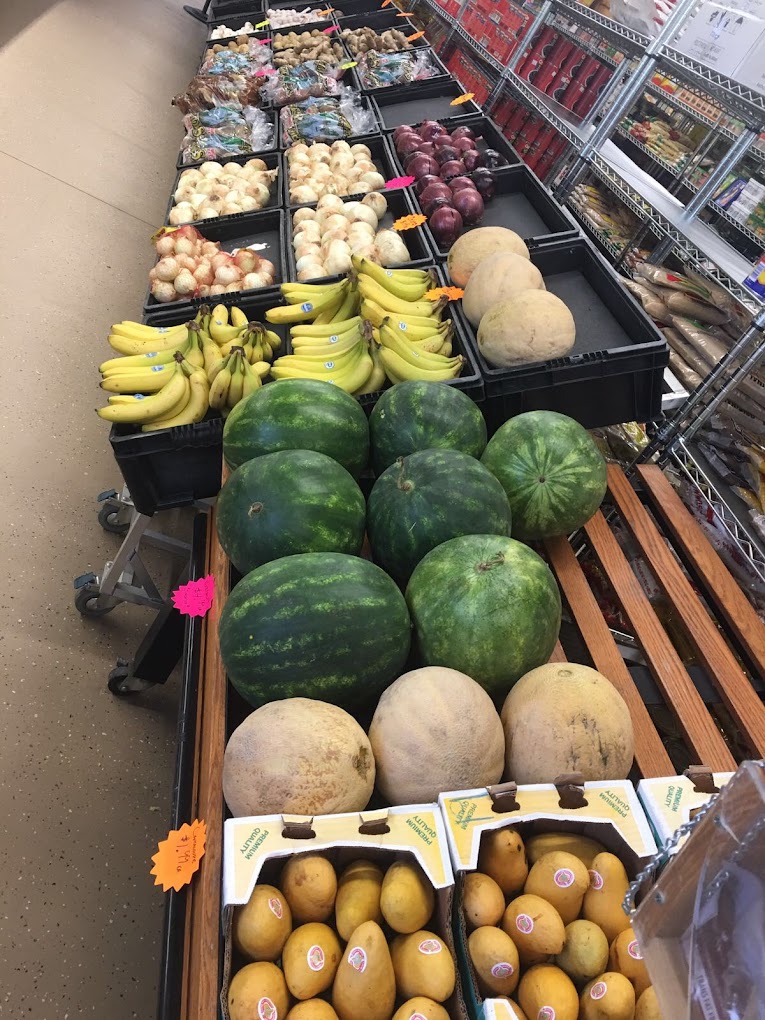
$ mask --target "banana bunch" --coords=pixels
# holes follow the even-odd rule
[[[100,417],[113,423],[135,425],[140,425],[143,431],[150,431],[195,423],[203,418],[209,406],[209,383],[203,367],[193,364],[177,350],[172,363],[157,368],[167,368],[167,374],[162,385],[152,392],[129,394],[117,390],[109,399],[108,406],[96,410]]]
[[[356,314],[358,307],[358,295],[354,284],[348,277],[334,283],[327,284],[286,283],[281,285],[281,292],[287,303],[273,308],[266,312],[267,321],[274,324],[294,324],[311,322],[317,325],[323,325],[338,321],[343,321]]]
[[[271,367],[268,362],[262,360],[252,365],[248,359],[244,346],[236,346],[213,368],[210,381],[209,400],[210,407],[221,412],[225,417],[238,402],[262,386],[262,378],[268,375]]]

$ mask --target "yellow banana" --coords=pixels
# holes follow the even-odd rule
[[[407,320],[394,316],[387,316],[381,325],[386,326],[400,334],[403,339],[410,343],[439,336],[443,339],[451,339],[453,332],[453,325],[450,319],[442,323],[436,323],[432,321],[424,325],[412,324]]]
[[[189,382],[181,367],[177,365],[172,376],[160,391],[148,396],[137,396],[127,403],[113,404],[98,409],[99,416],[114,423],[135,424],[150,423],[160,418],[168,417],[170,413],[177,413],[174,409],[180,410],[188,399],[189,391]]]
[[[340,297],[337,303],[320,313],[316,318],[315,323],[320,324],[330,323],[336,320],[342,321],[355,314],[358,310],[359,299],[357,288],[355,283],[351,283],[344,295]]]
[[[302,351],[291,355],[284,356],[274,363],[274,367],[279,363],[281,367],[304,368],[311,371],[318,371],[335,372],[347,366],[349,362],[358,358],[360,350],[364,347],[364,340],[359,336],[351,345],[336,354],[332,351],[309,354]]]
[[[195,369],[189,377],[189,398],[182,410],[171,417],[166,417],[142,426],[142,431],[146,432],[183,425],[192,424],[202,420],[208,409],[209,386],[205,372],[201,369]]]
[[[289,304],[301,304],[307,302],[318,302],[327,299],[326,303],[330,304],[330,298],[335,299],[345,294],[349,282],[346,278],[329,284],[285,283],[281,285],[281,294]]]
[[[193,367],[198,368],[204,368],[205,359],[201,344],[199,330],[190,332],[190,345],[186,352],[184,352],[184,356]]]
[[[235,334],[226,341],[220,344],[220,351],[224,356],[230,354],[234,347],[242,346],[245,341],[245,335],[247,331],[245,327],[228,327],[226,328],[236,330]]]
[[[446,302],[442,300],[438,301],[420,300],[404,300],[392,294],[369,277],[360,275],[358,283],[359,291],[362,298],[375,302],[389,313],[395,313],[407,316],[419,316],[428,317],[433,316],[440,319],[442,310]]]
[[[236,306],[232,306],[230,310],[230,323],[234,326],[242,327],[248,325],[248,319],[244,312]]]
[[[384,268],[364,259],[358,273],[359,282],[368,281],[374,282],[396,298],[406,301],[419,301],[432,286],[432,280],[412,280],[403,278],[394,270]]]
[[[415,367],[426,369],[442,370],[451,367],[451,362],[457,361],[461,364],[461,359],[448,359],[438,353],[433,353],[406,343],[400,336],[384,326],[380,331],[382,346],[394,351],[405,361]]]
[[[190,342],[187,337],[186,342],[175,348],[171,348],[165,351],[156,351],[110,359],[102,363],[99,367],[99,372],[103,375],[108,375],[114,372],[131,371],[137,368],[145,368],[163,364],[173,363],[175,351],[179,351],[185,356],[187,351],[190,346]]]
[[[243,375],[242,400],[262,386],[261,376],[255,368],[244,360],[242,365]],[[266,364],[269,371],[270,367],[264,361],[259,364]]]
[[[133,322],[123,322],[112,325],[111,334],[127,339],[151,341],[155,339],[166,339],[174,337],[183,339],[188,327],[186,323],[168,327],[155,327]]]
[[[233,367],[231,367],[231,379],[226,398],[226,404],[229,408],[233,408],[239,401],[242,398],[244,378],[242,366],[244,358],[241,350],[237,349],[233,353],[232,357]]]
[[[203,354],[204,360],[204,366],[209,378],[211,370],[220,362],[221,358],[220,348],[212,339],[207,332],[201,330],[199,334],[199,340]]]
[[[330,293],[329,296],[325,295],[316,299],[307,300],[299,304],[289,304],[272,308],[266,312],[266,319],[270,322],[276,324],[289,324],[314,320],[317,314],[327,307],[332,305],[337,299],[337,293]],[[342,281],[337,285],[345,291],[349,285],[348,279]]]
[[[359,326],[342,333],[332,334],[324,338],[299,336],[292,338],[291,344],[294,351],[301,348],[308,349],[318,349],[336,346],[345,342],[351,339],[357,339],[362,335]]]
[[[441,324],[439,319],[434,315],[420,316],[408,313],[404,315],[385,309],[376,302],[366,299],[361,301],[361,315],[379,329],[386,318],[391,318],[398,324],[405,323],[411,327],[419,326],[428,328],[430,334],[438,330]]]
[[[272,366],[263,360],[262,362],[256,362],[251,364],[252,371],[256,373],[261,380],[265,379],[270,374]]]
[[[132,339],[123,337],[116,334],[109,334],[108,341],[111,347],[120,354],[131,356],[148,353],[161,352],[177,349],[184,344],[184,334],[169,334],[162,337],[155,337],[148,339]],[[184,333],[188,338],[188,330]]]
[[[210,384],[209,399],[210,408],[220,410],[225,406],[229,387],[231,382],[231,371],[229,365],[232,357],[230,354],[224,362]]]
[[[325,338],[333,334],[338,335],[343,333],[355,327],[360,327],[362,322],[361,317],[357,315],[347,319],[334,321],[328,324],[298,324],[291,327],[290,331],[290,335],[293,339],[297,337],[314,337]]]
[[[365,343],[360,335],[354,339],[345,342],[342,347],[337,347],[317,349],[297,349],[290,357],[294,359],[293,364],[299,360],[307,364],[332,363],[338,367],[357,355],[359,346]]]
[[[384,285],[383,274],[387,280],[393,279],[405,281],[409,284],[416,283],[424,284],[426,290],[436,286],[435,276],[432,270],[426,270],[403,268],[390,270],[362,256],[352,255],[351,260],[353,268],[356,273],[365,273]]]
[[[105,377],[100,384],[101,388],[109,392],[119,394],[154,393],[162,389],[175,372],[175,363],[152,366],[148,368],[111,374]]]
[[[209,331],[212,338],[215,342],[222,346],[239,337],[244,327],[229,324],[228,311],[225,305],[219,304],[212,311],[209,327]]]
[[[445,381],[457,377],[461,372],[464,359],[460,357],[449,360],[449,367],[435,370],[431,367],[413,365],[406,361],[395,351],[383,346],[380,353],[387,374],[391,381],[395,383],[407,380],[418,379],[433,381]]]
[[[349,393],[353,393],[366,383],[374,368],[371,356],[365,349],[364,344],[359,346],[359,355],[340,371],[333,370],[325,372],[312,371],[311,369],[287,367],[280,368],[278,363],[284,359],[280,359],[273,365],[272,374],[275,379],[296,378],[312,378],[335,385]]]
[[[271,330],[265,329],[264,334],[266,340],[269,346],[274,350],[278,350],[282,344],[282,339],[278,334]]]
[[[362,386],[354,392],[354,396],[359,396],[380,391],[384,386],[387,380],[385,369],[380,352],[380,345],[373,341],[370,345],[370,353],[373,365],[372,371],[367,380]]]

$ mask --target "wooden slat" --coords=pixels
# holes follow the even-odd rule
[[[655,465],[641,465],[638,470],[652,505],[668,531],[691,565],[706,593],[736,637],[755,671],[755,675],[765,677],[765,628],[751,604],[660,468]]]
[[[642,554],[676,613],[683,623],[700,660],[746,741],[759,757],[765,755],[765,708],[729,646],[701,602],[624,473],[616,466],[610,465],[608,471],[609,489],[624,522],[640,547]]]
[[[600,563],[616,594],[640,644],[651,672],[698,762],[707,764],[715,771],[735,771],[736,763],[669,638],[660,623],[647,597],[601,513],[598,511],[584,527]]]
[[[644,778],[673,775],[675,770],[631,675],[624,662],[576,557],[566,538],[555,538],[545,542],[547,554],[572,614],[596,668],[611,681],[627,703],[633,723],[636,763]]]
[[[219,934],[221,902],[223,819],[222,775],[226,733],[226,676],[217,639],[218,622],[226,600],[229,585],[228,560],[217,539],[214,510],[208,520],[211,537],[209,572],[214,576],[215,590],[213,605],[205,618],[206,643],[201,682],[204,694],[199,751],[198,817],[207,823],[206,851],[195,879],[192,903],[190,944],[185,969],[189,978],[187,1020],[214,1020],[218,1016],[219,976]]]
[[[564,663],[568,661],[567,657],[561,645],[560,641],[556,641],[555,647],[548,661],[552,663]]]

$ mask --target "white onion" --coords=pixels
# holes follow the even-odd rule
[[[272,278],[262,270],[246,274],[242,281],[242,289],[259,289],[270,285]]]
[[[383,218],[388,208],[387,200],[383,194],[379,192],[373,192],[362,198],[362,205],[366,206],[373,210],[379,221]]]
[[[311,255],[306,255],[296,260],[296,269],[300,272],[311,266],[318,265],[323,268],[323,264],[319,256],[315,254],[309,254]]]
[[[269,278],[270,282],[274,281],[276,273],[276,266],[269,260],[265,259],[261,259],[260,268],[260,272]]]
[[[380,230],[375,239],[375,244],[378,252],[380,265],[387,266],[406,263],[411,261],[411,256],[405,243],[398,232],[391,230]]]
[[[243,211],[239,201],[235,202],[225,202],[220,213],[223,215],[230,215],[239,214]]]
[[[215,184],[214,180],[205,178],[196,184],[194,190],[198,194],[202,194],[206,196],[212,195]]]
[[[384,188],[385,180],[383,176],[377,171],[365,172],[360,179],[360,183],[363,182],[370,184],[372,190],[378,190]]]
[[[163,256],[172,255],[175,251],[175,242],[172,234],[164,234],[156,240],[155,247],[158,255]]]
[[[252,170],[252,169],[257,170],[263,171],[267,170],[267,165],[264,160],[258,158],[254,158],[247,161],[245,165],[247,169]]]
[[[329,246],[324,262],[325,268],[330,275],[335,275],[347,272],[352,268],[351,257],[351,252],[349,247],[344,241],[333,241]]]
[[[296,211],[293,216],[293,227],[297,227],[303,222],[309,220],[313,220],[317,218],[317,214],[316,210],[308,208],[301,208]]]
[[[355,213],[353,224],[363,223],[368,225],[375,231],[378,226],[378,218],[375,212],[370,208],[362,203],[358,203],[358,207]]]
[[[216,269],[215,276],[215,283],[227,286],[233,283],[240,282],[244,274],[234,265],[223,265]]]
[[[173,257],[165,257],[160,260],[155,267],[156,276],[159,281],[166,282],[172,282],[178,274],[180,270],[180,266],[177,260]]]
[[[175,300],[177,296],[175,289],[172,283],[160,281],[156,281],[152,286],[151,291],[152,295],[158,302],[167,303]]]
[[[230,284],[225,287],[225,293],[232,293],[239,292],[243,289],[243,285],[241,281],[237,281]]]
[[[174,282],[174,286],[177,293],[182,296],[191,294],[197,289],[197,282],[188,268],[183,268],[178,274]]]
[[[210,286],[214,281],[214,270],[209,262],[204,262],[196,268],[196,269],[193,273],[195,279],[199,285],[205,285]]]
[[[197,210],[195,219],[209,219],[216,218],[220,215],[217,209],[205,202],[204,206]]]
[[[171,209],[168,219],[171,225],[179,225],[183,223],[189,222],[195,219],[195,209],[190,203],[182,203]]]
[[[298,260],[306,256],[320,253],[320,245],[316,243],[304,243],[295,247],[295,256]]]
[[[194,192],[190,199],[189,203],[193,211],[198,210],[207,200],[208,196],[204,194]]]
[[[216,242],[208,241],[204,241],[202,245],[202,250],[201,254],[210,258],[220,253],[220,245]]]
[[[182,171],[179,180],[187,184],[195,184],[203,179],[203,175],[195,168],[190,168]]]
[[[243,195],[240,199],[240,204],[243,212],[259,211],[260,207],[256,199],[249,195]]]
[[[328,209],[336,209],[342,211],[344,204],[339,196],[332,194],[327,194],[321,197],[317,204],[317,217],[319,210]]]
[[[222,285],[218,284],[214,284],[210,287],[209,296],[217,296],[221,294],[225,293],[226,288]]]
[[[357,143],[350,147],[350,152],[357,158],[361,157],[362,158],[371,159],[371,150],[365,144]]]
[[[249,191],[250,196],[256,200],[256,201],[261,209],[268,203],[270,196],[270,191],[268,187],[262,184],[257,183],[253,184],[250,184]]]
[[[368,193],[373,190],[374,190],[371,184],[366,181],[360,180],[353,185],[353,194],[364,194]]]
[[[324,266],[319,264],[314,264],[298,272],[297,277],[299,282],[325,277],[329,275]]]
[[[180,184],[175,190],[173,196],[175,204],[188,200],[194,193],[194,187],[190,184]]]
[[[233,162],[229,162],[223,165],[223,171],[227,174],[237,176],[241,173],[242,167],[241,165]]]
[[[206,161],[199,166],[199,171],[204,177],[217,176],[222,169],[222,165],[216,161]]]
[[[361,170],[362,173],[369,172],[373,172],[377,171],[377,166],[369,159],[363,158],[361,159],[357,159],[355,164],[357,169]]]

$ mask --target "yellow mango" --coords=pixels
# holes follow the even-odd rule
[[[663,1020],[655,990],[653,986],[649,986],[639,997],[636,1004],[635,1015],[635,1020]]]
[[[547,964],[539,964],[526,971],[521,978],[518,990],[518,997],[521,1007],[528,1017],[541,1020],[577,1020],[579,1005],[576,989],[568,976],[557,967]]]
[[[634,988],[627,978],[616,972],[606,972],[587,984],[580,995],[580,1020],[634,1020],[636,1002]]]
[[[293,921],[296,925],[311,922],[323,922],[329,919],[333,913],[337,888],[337,878],[332,864],[325,858],[319,855],[312,854],[292,857],[285,866],[281,875],[280,886],[290,906]]]
[[[388,868],[383,880],[380,897],[380,909],[387,924],[398,933],[409,934],[423,928],[429,921],[433,911],[435,900],[435,895],[432,885],[417,864],[407,861],[396,861]]]
[[[395,1013],[392,1020],[410,1020],[414,1017],[418,1020],[450,1020],[449,1015],[442,1005],[426,997],[418,996],[408,1000]]]
[[[332,990],[332,1005],[340,1020],[358,1020],[363,1017],[367,1020],[390,1020],[393,1013],[396,995],[396,983],[390,952],[383,932],[379,925],[371,920],[359,926],[351,935],[337,970]]]
[[[373,863],[365,860],[351,862],[344,870],[339,879],[335,904],[335,926],[339,935],[344,941],[348,940],[352,932],[363,923],[370,920],[380,924],[383,920],[380,908],[380,899],[383,880],[383,870]]]
[[[250,1020],[254,1017],[268,1016],[276,1020],[286,1020],[289,1004],[289,993],[282,973],[275,964],[268,962],[255,962],[247,965],[237,972],[230,982],[228,994],[228,1004],[231,1020]]]
[[[468,929],[498,924],[504,912],[505,906],[504,894],[495,880],[489,876],[477,871],[465,874],[462,885],[462,905]]]
[[[581,985],[604,972],[608,964],[609,954],[608,942],[602,930],[594,922],[578,919],[568,924],[565,929],[565,945],[562,951],[555,956],[554,963],[564,971],[576,984]]]
[[[562,851],[553,851],[542,856],[532,865],[523,892],[537,895],[551,903],[559,913],[564,923],[568,924],[579,916],[584,895],[589,885],[590,877],[587,869],[578,857]]]
[[[517,1003],[511,999],[507,999],[506,1002],[510,1010],[510,1013],[514,1020],[527,1020],[526,1015]]]
[[[522,889],[529,873],[524,844],[519,834],[512,827],[484,833],[481,839],[477,869],[495,880],[506,897],[514,894]]]
[[[582,906],[582,917],[599,925],[610,943],[631,924],[622,907],[623,900],[629,886],[629,882],[624,866],[614,854],[604,852],[597,855],[593,860],[590,872],[590,885],[584,896]]]
[[[553,906],[538,896],[523,894],[511,902],[506,909],[501,924],[502,930],[511,937],[518,951],[521,963],[525,966],[540,962],[550,956],[561,952],[565,939],[563,920]]]
[[[622,974],[631,981],[635,989],[637,998],[652,984],[636,937],[632,927],[628,927],[616,937],[611,944],[609,958],[609,969]]]
[[[530,836],[525,840],[526,854],[529,861],[532,865],[547,852],[560,851],[572,854],[580,859],[589,870],[595,855],[606,851],[605,847],[597,841],[586,836],[573,833],[557,832],[549,832]]]
[[[484,926],[473,931],[468,939],[468,953],[476,973],[480,989],[485,997],[492,997],[497,995],[508,996],[514,992],[519,980],[519,955],[513,940],[500,927]]]
[[[422,996],[441,1003],[450,997],[454,989],[456,978],[455,965],[449,948],[443,940],[431,931],[421,930],[395,940],[391,948],[397,991],[400,997],[407,999]]]
[[[321,999],[312,999],[296,1004],[287,1015],[286,1020],[338,1020],[337,1014],[329,1003]]]
[[[296,998],[302,1000],[315,998],[331,986],[342,954],[340,943],[333,929],[322,923],[310,922],[295,929],[286,941],[282,956],[282,967],[289,991]]]
[[[235,908],[233,920],[233,932],[234,942],[239,951],[249,960],[260,962],[266,961],[275,962],[279,957],[292,929],[291,911],[285,897],[276,887],[268,885],[256,885],[248,903],[240,907]]]

